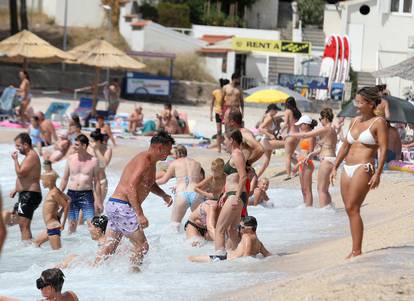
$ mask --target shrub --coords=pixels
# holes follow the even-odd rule
[[[165,2],[161,2],[157,7],[158,15],[158,22],[164,26],[173,27],[180,27],[189,28],[191,27],[190,16],[190,7],[186,4],[177,4]]]
[[[302,20],[303,25],[315,25],[322,26],[323,24],[324,11],[325,5],[325,1],[323,0],[298,0],[297,2],[299,15],[301,20]]]

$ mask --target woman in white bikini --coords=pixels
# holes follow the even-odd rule
[[[318,154],[321,161],[318,172],[317,186],[320,208],[324,207],[331,204],[331,196],[329,192],[330,176],[336,160],[335,153],[337,141],[337,135],[332,123],[334,116],[331,108],[325,108],[320,113],[319,121],[321,122],[322,126],[309,132],[294,133],[289,135],[297,138],[306,138],[319,137],[318,148],[308,156],[313,157]]]
[[[287,134],[292,134],[298,132],[298,128],[295,124],[300,118],[302,115],[298,108],[297,108],[295,99],[293,97],[289,97],[286,102],[286,109],[284,113],[284,125],[281,131],[287,128]],[[292,161],[292,157],[296,148],[299,140],[294,137],[287,137],[285,140],[285,159],[287,176],[284,180],[291,180],[291,173],[292,169],[291,165]]]
[[[378,91],[377,87],[364,87],[358,91],[355,101],[355,105],[361,115],[353,119],[345,140],[339,151],[334,168],[331,174],[331,182],[335,181],[336,173],[341,163],[345,158],[344,171],[341,176],[341,193],[345,208],[349,218],[352,238],[352,252],[346,257],[349,258],[362,254],[363,224],[360,214],[360,208],[369,190],[377,187],[380,182],[380,178],[386,158],[387,150],[387,125],[383,118],[375,116],[374,111],[381,100]],[[374,158],[377,152],[379,148],[379,157],[377,170],[374,169]]]
[[[270,162],[271,157],[273,150],[278,149],[284,148],[285,142],[277,139],[275,132],[280,129],[277,119],[277,113],[281,109],[275,104],[270,104],[267,108],[266,113],[263,120],[259,126],[259,131],[263,136],[260,142],[264,148],[264,152],[265,160],[257,174],[257,177],[260,178],[268,166]]]

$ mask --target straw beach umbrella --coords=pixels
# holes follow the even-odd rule
[[[132,70],[139,70],[145,68],[145,65],[129,56],[125,53],[104,40],[102,39],[95,39],[74,48],[67,53],[75,57],[75,61],[70,61],[67,63],[81,64],[96,67],[96,74],[93,95],[94,104],[92,108],[95,113],[97,103],[98,87],[100,74],[100,70],[109,68],[109,69]]]
[[[27,61],[38,63],[57,63],[66,60],[73,60],[72,56],[53,46],[29,31],[24,30],[16,34],[1,41],[0,44],[0,53],[4,54],[0,58],[1,61],[17,63],[23,64],[23,67],[27,67]]]

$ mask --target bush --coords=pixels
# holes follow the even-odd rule
[[[156,22],[158,19],[158,13],[157,8],[146,2],[139,7],[139,10],[142,15],[142,18],[147,20],[151,20]]]
[[[177,4],[164,2],[157,5],[158,17],[158,22],[163,25],[169,27],[178,27],[189,28],[191,27],[190,16],[190,7],[186,4]]]
[[[303,25],[315,25],[322,26],[323,24],[325,1],[323,0],[298,0],[297,2],[299,15]]]

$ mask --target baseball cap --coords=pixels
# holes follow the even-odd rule
[[[311,118],[307,115],[302,115],[299,120],[294,124],[297,126],[298,126],[302,124],[310,124],[308,125],[312,124],[312,118]]]

